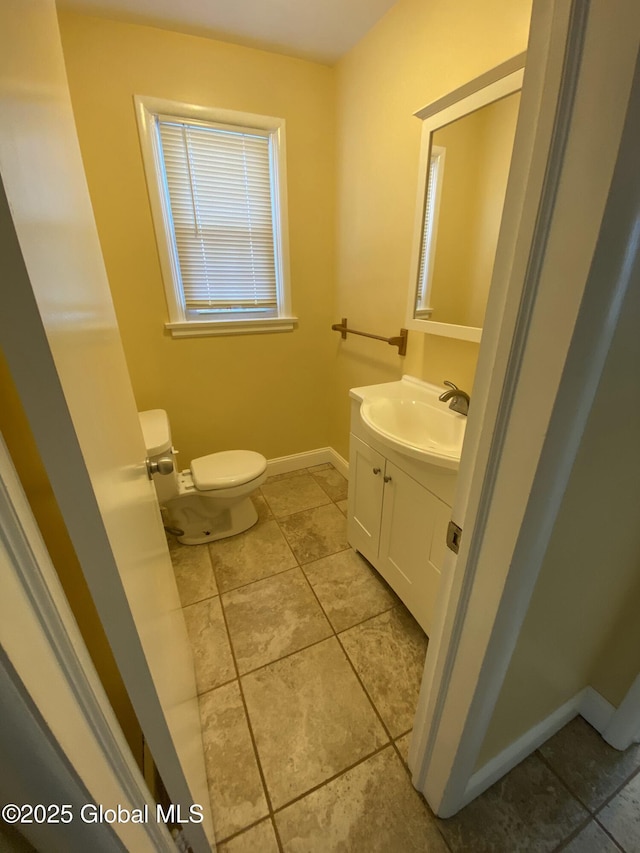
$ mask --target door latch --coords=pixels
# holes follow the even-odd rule
[[[452,521],[449,521],[447,531],[446,543],[449,549],[458,555],[462,533],[462,529]]]

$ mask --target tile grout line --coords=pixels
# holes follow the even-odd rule
[[[578,794],[573,791],[569,785],[549,762],[538,747],[532,754],[536,756],[546,767],[552,774],[577,802],[587,811],[590,818],[594,818],[594,813]]]
[[[366,689],[351,660],[338,636],[338,634],[326,611],[307,576],[302,565],[300,565],[301,572],[308,586],[330,627],[337,642],[363,691],[383,728],[391,744],[393,740],[389,731],[371,697]],[[360,625],[369,620],[365,619]]]
[[[605,825],[602,823],[598,817],[605,807],[606,807],[632,782],[635,778],[640,776],[640,768],[637,768],[598,808],[596,812],[593,814],[593,818],[597,824],[615,844],[624,853],[624,848],[621,842],[616,839]]]
[[[595,815],[593,819],[596,824],[612,842],[617,849],[625,853],[625,849],[622,845],[622,843],[617,840],[603,824],[602,825]]]
[[[410,781],[412,785],[410,774],[391,733],[357,671],[342,642],[339,637],[339,633],[341,633],[364,624],[369,621],[378,617],[384,613],[390,612],[398,607],[399,602],[394,603],[391,607],[370,616],[338,632],[331,621],[330,617],[325,609],[307,575],[304,567],[338,553],[352,550],[350,545],[346,548],[339,551],[324,555],[322,557],[302,563],[294,551],[280,523],[280,518],[288,518],[297,513],[292,513],[288,516],[276,517],[272,510],[274,520],[275,520],[285,540],[291,549],[301,571],[312,593],[328,623],[338,644],[350,667],[356,679],[368,700],[388,739],[387,743],[372,755],[376,754],[388,746],[392,747],[398,756],[403,767],[409,775]],[[318,789],[329,782],[347,772],[353,767],[350,767],[341,771],[337,775],[326,780],[317,786],[302,794],[295,800],[290,802],[295,802],[299,799],[303,798],[313,791]],[[327,640],[331,637],[326,637],[318,641],[303,648],[290,653],[276,660],[282,660],[295,654]],[[422,803],[431,818],[431,811],[423,797],[421,796]],[[360,760],[356,765],[365,761],[372,756],[370,755]],[[268,499],[263,494],[262,496],[271,510]],[[446,846],[449,846],[438,827],[439,834],[442,836]],[[337,501],[329,496],[332,503],[337,506]],[[277,661],[273,661],[257,669],[271,665]],[[405,734],[413,730],[410,728]],[[404,737],[402,733],[398,738]],[[318,483],[321,489],[322,484]],[[323,504],[324,507],[329,504]],[[339,499],[344,501],[344,498]],[[299,512],[304,512],[304,509]]]
[[[274,515],[274,517],[282,534],[290,547],[297,561],[302,574],[311,592],[326,620],[332,632],[332,636],[336,639],[341,650],[357,681],[369,702],[388,739],[386,743],[373,753],[364,757],[354,764],[343,769],[332,777],[324,780],[316,786],[303,793],[298,797],[276,810],[279,811],[304,798],[345,774],[355,767],[381,752],[389,746],[396,751],[403,767],[405,766],[390,731],[384,721],[373,700],[365,686],[348,654],[339,638],[338,633],[307,575],[304,568],[305,565],[310,565],[335,554],[351,550],[351,546],[331,554],[327,554],[322,557],[303,563],[299,559],[293,550],[279,521],[279,518]],[[366,618],[344,630],[349,630],[395,608],[398,604],[394,604],[392,607]],[[332,638],[330,636],[306,647],[306,648],[313,646]],[[329,496],[332,504],[341,512],[337,506],[337,501]],[[300,649],[286,656],[287,657],[305,649]],[[321,483],[317,484],[322,488]]]
[[[340,648],[356,678],[359,684],[370,704],[375,714],[382,726],[384,731],[388,738],[389,743],[393,742],[392,736],[374,702],[356,670],[354,665],[339,638],[338,634],[329,619],[316,593],[305,574],[305,578],[313,594],[329,623],[333,631],[333,635],[337,641]]]
[[[233,683],[238,680],[238,677],[236,676],[218,684],[216,684],[211,687],[209,687],[201,692],[197,692],[196,696],[199,699],[215,690],[217,690],[227,686]]]
[[[538,747],[533,753],[558,781],[563,788],[568,792],[571,798],[587,811],[587,815],[574,830],[559,842],[554,849],[554,853],[562,850],[578,836],[591,822],[594,818],[594,815],[590,808],[584,803],[580,796],[575,793],[549,762]],[[509,774],[506,774],[503,779],[507,778]]]
[[[264,820],[267,816],[271,821],[280,853],[283,853],[282,845],[280,839],[273,816],[273,807],[266,780],[258,752],[258,748],[253,730],[242,683],[235,651],[232,640],[222,595],[219,590],[218,597],[220,600],[220,608],[229,646],[231,657],[236,674],[236,680],[238,684],[238,688],[251,743],[255,760],[267,807],[268,814],[259,820]],[[214,563],[213,556],[209,549],[209,557],[214,578],[219,589]],[[245,827],[239,832],[244,832],[250,827]],[[220,839],[221,842],[228,839]],[[255,823],[250,825],[255,827]]]
[[[271,506],[267,497],[262,490],[264,485],[269,485],[265,482],[258,489],[266,502],[274,518],[288,518],[298,513],[303,512],[323,506],[327,506],[332,503],[337,506],[338,500],[343,500],[347,499],[343,497],[335,499],[330,495],[322,484],[311,470],[307,468],[297,470],[302,471],[313,479],[314,483],[318,486],[328,499],[328,502],[296,510],[292,512],[283,514],[279,516],[276,515]],[[295,479],[295,476],[301,476],[301,474],[297,474],[292,477],[284,477],[276,481],[272,481],[273,483],[285,481],[288,479]]]
[[[411,729],[394,739],[387,727],[340,639],[339,634],[344,633],[396,608],[397,604],[337,632],[306,573],[305,567],[335,554],[351,550],[350,546],[303,563],[294,552],[280,522],[285,520],[296,514],[308,510],[299,510],[284,516],[276,517],[263,493],[259,491],[272,517],[260,521],[275,521],[296,562],[295,566],[224,591],[231,592],[290,571],[296,568],[300,569],[332,633],[328,636],[240,675],[222,600],[223,593],[220,589],[217,594],[183,605],[183,609],[206,600],[219,596],[229,644],[237,677],[214,687],[197,696],[198,698],[237,679],[254,752],[266,798],[269,814],[263,817],[224,839],[225,843],[266,820],[270,820],[275,834],[279,850],[284,850],[277,828],[275,815],[334,781],[381,752],[391,745],[400,759],[401,763],[411,780],[411,773],[400,752],[397,742],[411,732]],[[260,761],[241,682],[241,678],[321,643],[333,636],[338,640],[339,645],[385,732],[389,740],[378,749],[277,808],[273,807]],[[593,822],[608,837],[618,850],[623,850],[621,845],[600,822],[598,816],[604,809],[636,776],[640,775],[640,767],[634,771],[599,805],[594,809],[590,808],[545,758],[540,751],[536,750],[538,756],[549,770],[575,801],[587,811],[587,818],[553,850],[558,851],[563,850]],[[309,508],[314,509],[332,504],[344,515],[337,505],[338,499],[343,502],[344,498],[335,499],[326,493],[330,502]],[[436,819],[434,822],[447,849],[451,848]],[[212,571],[215,577],[213,554],[209,548],[208,553]],[[424,807],[433,820],[433,815],[424,798],[417,792],[423,802]],[[322,486],[308,469],[300,469],[310,474],[321,489],[325,491]]]
[[[597,814],[614,799],[617,795],[621,793],[624,788],[632,782],[635,778],[640,776],[640,767],[637,767],[614,791],[598,808],[594,814]]]
[[[281,805],[274,810],[274,815],[279,814],[291,806],[296,804],[307,797],[340,778],[344,775],[392,746],[392,743],[386,742],[374,750],[326,779]]]
[[[331,634],[316,641],[279,657],[251,670],[241,673],[240,677],[247,676],[278,662],[286,659],[301,652],[309,649],[324,642],[328,639],[335,637],[342,651],[358,682],[369,702],[382,726],[384,731],[388,738],[385,747],[391,744],[395,747],[394,738],[383,719],[374,702],[357,671],[338,635],[346,631],[364,624],[369,621],[393,610],[398,607],[398,602],[395,603],[381,611],[365,618],[345,628],[340,632],[337,631],[324,607],[307,576],[304,567],[325,558],[344,551],[351,551],[351,546],[333,554],[329,554],[307,563],[300,563],[294,552],[294,557],[298,562],[298,566],[281,572],[277,572],[273,575],[250,582],[240,587],[237,587],[232,590],[228,590],[225,592],[231,592],[237,589],[245,588],[254,583],[259,583],[267,580],[280,574],[284,574],[288,571],[294,572],[295,568],[299,569],[321,611],[327,622],[327,624],[331,631]],[[401,738],[413,729],[409,729],[397,738]],[[279,518],[273,517],[280,529]],[[228,631],[231,646],[233,642],[230,631]],[[402,756],[397,752],[404,767],[405,765]],[[331,503],[336,503],[332,498]],[[221,596],[227,593],[220,593]],[[320,786],[327,783],[323,782]],[[284,537],[284,531],[281,531]],[[234,661],[235,659],[235,651],[234,653]],[[300,796],[307,796],[305,794]]]
[[[398,754],[404,770],[409,778],[410,783],[418,796],[427,812],[429,817],[440,836],[447,850],[452,851],[453,849],[450,845],[445,835],[441,826],[441,821],[432,810],[422,792],[413,786],[412,774],[407,762],[404,759],[398,747],[398,741],[407,735],[411,733],[413,729],[410,729],[391,742]]]
[[[411,779],[411,773],[400,752],[396,741],[391,734],[375,704],[358,673],[336,630],[309,579],[304,568],[305,565],[310,565],[317,560],[302,563],[294,553],[302,573],[327,620],[339,645],[353,672],[357,680],[364,692],[389,739],[388,743],[375,753],[374,755],[390,746],[396,753],[403,768],[409,777],[409,781],[414,791],[416,790]],[[436,829],[446,848],[451,851],[451,848],[439,824],[424,797],[420,791],[416,791],[419,797],[423,807]],[[393,606],[344,629],[341,633],[364,624],[373,619],[398,607],[398,601]],[[301,795],[298,799],[302,799],[310,794],[313,790],[317,790],[333,780],[329,778],[315,788]],[[291,547],[284,531],[279,523],[279,520],[274,517],[282,534],[289,545]],[[351,768],[347,768],[332,779],[338,778],[348,772]],[[398,736],[398,740],[413,730],[411,728],[406,732]],[[340,553],[351,550],[350,544],[347,548],[335,553]],[[357,763],[362,763],[373,756],[368,756]],[[338,510],[341,511],[337,506],[337,501],[331,499]],[[329,554],[317,559],[323,559],[333,554]]]
[[[272,827],[280,853],[285,853],[277,824],[270,794],[260,759],[242,683],[239,673],[232,639],[225,613],[221,595],[221,605],[231,651],[238,676],[238,682],[254,752],[266,798]],[[300,561],[284,532],[269,503],[268,499],[260,489],[261,495],[273,517],[279,530],[291,552],[304,579],[309,583]],[[324,613],[329,628],[333,631],[333,627]],[[329,495],[330,503],[334,503]],[[306,796],[310,792],[307,792],[302,796]],[[213,570],[213,561],[211,557],[212,568]],[[326,784],[326,779],[322,784]]]
[[[222,613],[230,649],[237,676],[238,687],[244,711],[251,742],[266,801],[268,811],[268,815],[272,820],[277,843],[280,853],[284,853],[280,838],[273,817],[273,807],[271,797],[266,782],[266,780],[259,755],[255,738],[242,683],[240,676],[235,653],[229,629],[224,605],[220,595],[220,601]]]
[[[409,769],[402,756],[397,745],[397,740],[411,732],[412,728],[401,734],[395,740],[363,682],[340,638],[314,589],[301,565],[302,571],[320,607],[332,628],[336,639],[359,684],[364,692],[389,739],[383,748],[390,746],[396,752],[403,768],[407,773],[413,789],[416,790],[413,786]],[[398,606],[397,602],[391,608],[369,617],[356,624],[345,629],[339,633],[343,633],[394,609]],[[421,792],[417,791],[423,805],[430,819],[435,819]],[[439,827],[434,820],[435,825],[447,848],[451,849]],[[348,771],[344,770],[339,776]],[[328,779],[322,784],[327,784]]]
[[[597,816],[636,776],[640,776],[640,767],[638,767],[610,794],[595,808],[593,809],[581,799],[580,795],[572,790],[568,782],[565,781],[542,753],[539,747],[533,754],[537,755],[547,767],[560,781],[573,797],[588,811],[589,815],[599,823]]]
[[[589,816],[582,821],[570,834],[559,842],[550,853],[560,853],[570,844],[589,826],[593,819],[589,813]]]
[[[313,560],[306,561],[306,563],[301,562],[294,550],[279,520],[290,518],[294,515],[324,506],[334,505],[342,517],[346,518],[345,514],[337,507],[337,501],[333,499],[308,469],[300,469],[308,473],[328,498],[330,502],[305,509],[296,511],[287,515],[279,517],[275,515],[267,498],[262,491],[262,487],[258,488],[268,507],[272,514],[273,518],[276,522],[280,531],[298,564],[300,568],[304,565],[344,551],[349,550],[351,546],[334,551]],[[340,498],[341,501],[346,498]],[[335,470],[334,466],[330,466]]]
[[[199,600],[190,602],[185,605],[181,603],[183,612],[186,608],[205,601],[211,600],[216,597],[219,598],[220,606],[230,651],[236,675],[236,679],[230,679],[223,683],[210,688],[208,690],[196,694],[198,702],[202,696],[217,689],[237,681],[239,691],[244,711],[253,751],[263,790],[268,811],[268,814],[262,817],[258,820],[222,839],[219,839],[220,843],[226,842],[231,839],[236,837],[266,819],[270,820],[280,853],[284,853],[282,843],[275,819],[275,815],[273,805],[261,762],[245,696],[238,665],[232,638],[230,632],[223,599],[224,592],[232,592],[233,590],[222,591],[215,571],[213,554],[211,552],[210,543],[207,543],[207,554],[210,568],[216,583],[217,593]],[[266,497],[260,489],[260,493],[268,508],[279,530],[291,552],[293,559],[295,559],[297,565],[281,572],[276,572],[272,575],[267,576],[267,578],[282,574],[288,571],[292,571],[296,568],[300,570],[304,579],[311,589],[309,582],[298,558],[290,544],[278,520],[275,516]],[[335,635],[335,632],[323,609],[321,608],[327,622],[329,628]],[[336,503],[328,494],[329,502],[323,506]],[[239,589],[258,581],[253,581],[236,588]],[[329,639],[331,635],[320,640],[319,642]],[[310,792],[306,792],[301,796],[305,796]],[[318,482],[318,486],[322,489],[322,487]],[[175,577],[175,565],[173,568]],[[247,675],[250,673],[245,673],[242,675]],[[321,784],[326,784],[326,780]],[[253,673],[258,670],[252,670]],[[264,519],[268,521],[272,519]]]
[[[289,652],[245,672],[241,672],[239,675],[241,678],[258,672],[274,664],[285,660],[301,652],[312,648],[320,644],[333,637],[337,637],[335,630],[327,617],[328,626],[331,631],[331,633],[306,645]],[[357,623],[349,628],[345,629],[341,633],[351,630],[351,627],[359,627],[372,619],[390,612],[398,606],[394,606],[375,615],[367,618],[361,622]],[[326,615],[323,610],[323,615]],[[397,737],[402,737],[402,734]]]
[[[388,743],[392,743],[393,739],[389,731],[373,701],[361,680],[352,662],[339,639],[338,634],[326,611],[307,576],[302,563],[298,560],[300,569],[305,580],[312,594],[324,616],[332,632],[333,636],[338,642],[340,648],[355,676],[383,728],[388,738]],[[351,550],[351,546],[347,546],[349,547],[333,553],[341,553],[345,551]],[[333,554],[329,554],[317,559],[324,559]],[[280,529],[286,540],[286,535],[281,527]],[[310,561],[305,565],[309,565],[317,560]],[[331,498],[330,498],[334,506],[337,503]],[[331,637],[328,637],[318,642],[322,642]],[[361,624],[369,619],[365,619]],[[280,527],[279,522],[278,525]]]
[[[360,684],[384,728],[389,737],[389,741],[391,746],[395,751],[400,761],[402,768],[407,773],[412,789],[418,794],[423,809],[426,813],[429,820],[432,821],[440,836],[449,850],[451,849],[432,811],[422,793],[416,790],[413,784],[410,771],[401,754],[397,745],[397,740],[392,736],[390,731],[386,725],[360,677],[355,668],[355,667],[341,641],[338,634],[335,635]],[[404,736],[399,734],[398,739]]]
[[[594,810],[588,804],[584,802],[580,795],[571,788],[568,782],[564,780],[548,760],[538,748],[533,752],[569,793],[587,812],[588,816],[573,832],[560,842],[554,851],[561,851],[577,837],[591,822],[595,822],[615,845],[620,850],[624,851],[619,843],[598,819],[598,815],[623,789],[636,775],[640,774],[639,768],[629,777],[608,797]]]
[[[243,834],[253,829],[265,821],[272,822],[272,816],[268,814],[252,822],[245,827],[236,831],[222,839],[215,838],[218,851],[220,845],[224,844],[225,845],[236,839]]]
[[[214,567],[214,558],[209,547],[208,554],[212,572],[218,588],[217,594],[190,603],[187,607],[219,596],[228,641],[237,677],[210,689],[199,696],[237,680],[254,754],[259,772],[269,814],[239,830],[221,841],[227,842],[260,823],[270,818],[279,850],[284,851],[278,830],[275,815],[291,805],[303,799],[391,746],[398,756],[402,765],[410,777],[410,773],[396,743],[342,643],[338,632],[329,618],[305,571],[304,566],[338,553],[351,550],[350,546],[304,563],[296,555],[280,523],[280,518],[289,518],[297,513],[291,513],[286,516],[276,517],[266,497],[260,488],[260,494],[272,516],[263,521],[275,521],[298,566],[278,572],[223,592],[218,583]],[[287,803],[274,809],[259,755],[241,679],[245,676],[260,670],[272,664],[326,641],[334,636],[339,646],[382,727],[388,739],[382,746],[318,784]],[[237,659],[223,601],[223,594],[228,593],[293,570],[298,567],[326,621],[331,634],[315,642],[240,675]],[[341,634],[393,610],[398,607],[398,602],[390,607],[343,629]],[[338,500],[331,497],[323,488],[310,471],[307,471],[328,497],[330,502],[319,506],[335,505],[339,512],[344,515],[337,505]],[[432,820],[431,811],[423,797],[420,797],[429,816]],[[401,739],[412,730],[410,729],[397,737]],[[443,837],[446,848],[450,848],[438,827],[439,834]],[[340,497],[341,502],[346,498]]]

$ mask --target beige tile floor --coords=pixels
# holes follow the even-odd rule
[[[411,785],[406,762],[427,640],[409,613],[373,569],[347,545],[346,533],[346,481],[331,465],[322,465],[268,479],[254,497],[260,522],[244,534],[202,546],[170,546],[194,657],[214,825],[221,853],[405,853],[551,851],[599,853],[640,851],[640,752],[640,746],[621,754],[612,749],[579,717],[465,810],[447,821],[437,820]]]

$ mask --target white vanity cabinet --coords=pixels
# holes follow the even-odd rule
[[[348,510],[348,537],[350,544],[376,568],[407,606],[426,633],[430,634],[446,546],[446,536],[457,472],[407,458],[381,443],[367,429],[360,417],[360,401],[352,400]]]

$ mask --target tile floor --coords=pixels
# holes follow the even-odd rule
[[[407,610],[372,568],[348,546],[346,535],[346,481],[331,465],[321,465],[268,479],[254,496],[260,522],[244,534],[202,546],[170,546],[189,635],[193,646],[214,825],[220,853],[410,853],[460,853],[504,853],[565,850],[569,853],[640,852],[640,746],[618,754],[579,717],[453,819],[437,820],[411,784],[405,761],[428,641]]]

